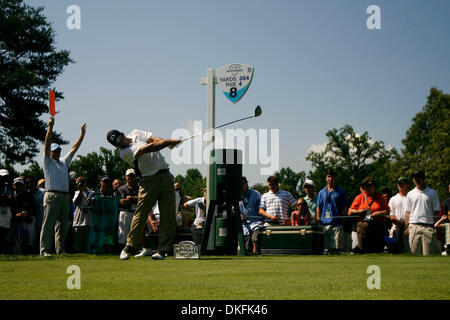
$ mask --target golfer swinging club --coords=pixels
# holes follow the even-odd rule
[[[134,165],[136,174],[141,175],[138,202],[132,221],[130,231],[127,237],[127,243],[120,255],[120,260],[127,260],[132,255],[138,254],[136,249],[140,247],[148,215],[157,201],[160,209],[160,225],[159,238],[157,252],[152,255],[152,259],[163,260],[166,253],[171,251],[176,229],[174,179],[164,158],[159,151],[166,147],[175,146],[182,141],[175,139],[165,139],[153,137],[151,132],[146,132],[139,130],[134,130],[126,136],[121,132],[116,130],[112,130],[107,133],[107,141],[119,149],[120,157],[130,165]]]

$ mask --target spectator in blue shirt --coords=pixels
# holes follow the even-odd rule
[[[246,250],[255,254],[259,254],[259,245],[260,231],[264,226],[264,218],[258,214],[260,205],[261,195],[258,191],[249,189],[248,182],[246,177],[242,177],[242,196],[240,204],[239,202],[240,207],[244,237],[246,246]]]
[[[333,169],[328,169],[326,177],[327,186],[322,189],[318,194],[317,213],[317,219],[323,227],[324,235],[324,240],[325,254],[329,253],[337,253],[345,249],[345,243],[342,219],[337,217],[346,215],[348,208],[347,195],[345,191],[336,184],[337,174]]]

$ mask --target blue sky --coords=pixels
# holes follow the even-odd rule
[[[65,94],[65,99],[57,103],[56,129],[73,143],[78,136],[81,124],[87,122],[88,126],[86,138],[77,154],[84,155],[103,146],[110,148],[105,139],[106,132],[114,127],[127,132],[135,128],[152,131],[156,136],[169,137],[176,128],[188,128],[194,120],[203,120],[206,126],[206,87],[200,84],[200,78],[205,77],[207,69],[238,62],[255,67],[253,81],[246,95],[236,104],[231,104],[217,88],[216,97],[216,125],[252,114],[256,105],[262,105],[263,117],[236,124],[230,128],[280,129],[280,167],[290,167],[296,171],[311,169],[304,157],[312,146],[319,146],[327,141],[325,134],[328,130],[350,124],[359,132],[368,131],[371,137],[399,149],[412,118],[424,106],[430,87],[435,86],[447,92],[450,86],[449,60],[450,2],[445,0],[423,1],[286,1],[231,0],[227,1],[44,1],[27,0],[29,5],[46,7],[44,13],[53,24],[57,34],[57,48],[70,50],[75,63],[68,66],[54,86]],[[81,8],[81,30],[69,30],[66,26],[66,8],[73,3]],[[381,8],[381,30],[370,30],[366,27],[367,7],[374,4]],[[261,176],[259,165],[244,165],[244,172],[251,184],[266,181],[267,176]],[[188,168],[195,167],[206,173],[206,165],[172,165],[170,170],[175,174],[184,173]],[[165,157],[170,163],[170,150],[163,150]]]

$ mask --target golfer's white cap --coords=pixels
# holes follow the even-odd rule
[[[9,172],[5,169],[0,169],[0,176],[5,176],[9,175]]]
[[[313,181],[309,179],[307,179],[306,181],[305,179],[304,186],[306,185],[309,185],[314,187],[315,186]]]
[[[131,169],[131,168],[126,171],[126,176],[130,175],[131,174],[135,174],[135,173],[134,169]]]
[[[54,151],[58,149],[61,149],[61,146],[60,145],[56,143],[52,143],[50,148],[52,152],[53,151]]]

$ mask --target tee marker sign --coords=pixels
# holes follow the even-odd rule
[[[237,103],[245,94],[249,87],[251,83],[254,71],[253,67],[243,64],[230,64],[217,69],[217,79],[219,87],[228,99],[234,103]]]

